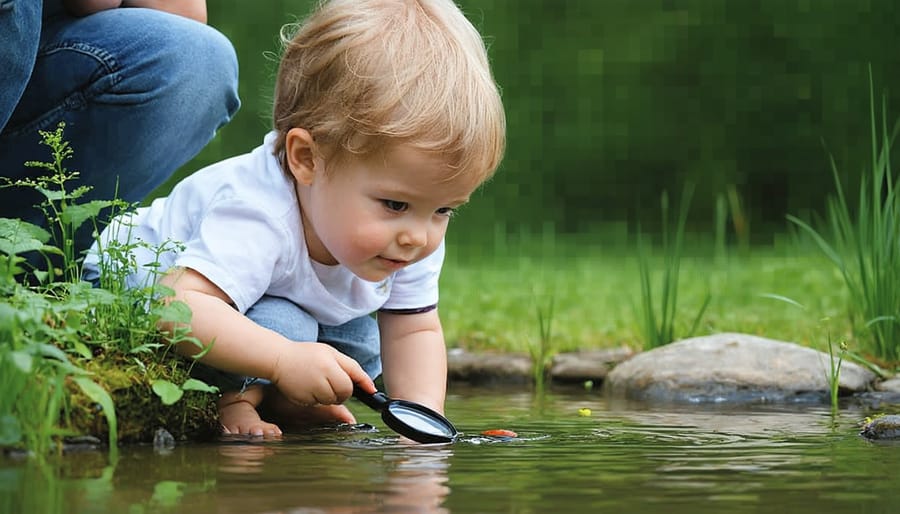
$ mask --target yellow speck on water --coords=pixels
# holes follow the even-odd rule
[[[592,412],[591,409],[587,408],[579,408],[578,411],[579,416],[583,417],[587,417],[591,416]]]

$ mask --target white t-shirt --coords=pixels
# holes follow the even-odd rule
[[[381,282],[368,282],[356,276],[342,265],[328,266],[311,261],[306,245],[300,211],[293,185],[271,152],[275,135],[273,131],[266,135],[263,145],[246,154],[234,157],[206,167],[181,181],[167,197],[155,199],[149,207],[140,208],[132,215],[115,221],[103,231],[100,240],[106,246],[113,238],[123,243],[142,241],[148,244],[132,250],[138,269],[126,277],[127,287],[146,287],[154,280],[153,262],[160,273],[174,266],[190,268],[202,274],[230,297],[240,312],[244,313],[264,295],[286,298],[303,308],[322,324],[335,326],[382,309],[401,310],[424,310],[438,303],[438,280],[444,257],[444,242],[432,255],[393,274]],[[96,242],[85,261],[85,277],[89,280],[100,275]],[[157,256],[160,246],[166,250]]]

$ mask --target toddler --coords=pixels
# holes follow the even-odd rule
[[[192,309],[191,334],[209,348],[200,359],[206,380],[223,389],[217,406],[224,433],[274,437],[287,425],[310,422],[356,422],[343,403],[355,386],[374,393],[373,379],[382,374],[389,395],[418,402],[442,413],[446,386],[446,350],[437,310],[438,280],[444,255],[443,240],[451,216],[497,168],[505,145],[505,117],[481,37],[451,0],[335,0],[322,3],[285,41],[274,92],[273,127],[256,150],[206,167],[183,180],[166,196],[105,229],[100,241],[143,241],[153,246],[176,240],[180,246],[158,255],[143,246],[133,250],[139,269],[127,277],[129,286],[141,286],[154,272],[163,271],[160,281]],[[87,278],[96,277],[100,267],[96,250],[86,261]],[[202,349],[184,342],[177,351],[194,356]],[[153,272],[145,265],[159,261]]]

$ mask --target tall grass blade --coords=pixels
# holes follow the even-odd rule
[[[638,226],[637,253],[641,300],[641,312],[637,315],[644,335],[644,343],[645,349],[655,348],[669,343],[676,339],[675,327],[677,314],[680,269],[683,253],[684,235],[693,189],[692,184],[687,184],[683,190],[677,219],[674,229],[670,234],[668,193],[664,192],[661,199],[662,217],[662,240],[663,268],[660,276],[659,297],[655,295],[650,251]],[[708,294],[690,326],[689,335],[694,333],[710,301]]]
[[[869,73],[871,149],[871,168],[860,176],[856,206],[851,206],[841,182],[837,166],[832,156],[828,157],[835,186],[835,194],[827,203],[826,228],[830,236],[795,217],[788,216],[789,220],[809,234],[828,259],[839,269],[849,293],[848,310],[867,350],[879,358],[891,361],[900,360],[900,220],[900,198],[894,188],[895,181],[891,167],[890,149],[900,130],[900,121],[888,128],[886,99],[882,96],[881,109],[877,111],[871,67]]]

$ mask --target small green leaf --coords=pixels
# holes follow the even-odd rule
[[[62,350],[52,344],[40,343],[35,343],[30,346],[35,350],[35,353],[37,353],[44,357],[49,357],[63,362],[67,362],[68,358]]]
[[[191,323],[192,313],[189,306],[185,303],[180,301],[174,301],[167,304],[158,306],[154,309],[154,313],[159,316],[162,321],[185,324]]]
[[[145,353],[152,353],[163,345],[160,343],[146,343],[135,347],[129,350],[128,353],[134,354]]]
[[[24,373],[28,374],[31,372],[33,364],[33,357],[29,354],[23,351],[14,351],[9,353],[12,363]]]
[[[184,391],[175,384],[169,381],[161,379],[157,379],[152,384],[152,389],[154,392],[161,400],[164,405],[172,405],[178,401],[183,395]]]
[[[200,380],[192,378],[188,378],[184,383],[181,388],[186,391],[191,390],[196,391],[200,391],[210,393],[216,393],[220,390],[218,387],[208,384]]]
[[[93,355],[90,349],[83,343],[79,341],[72,342],[72,349],[81,357],[87,360],[93,359]]]
[[[66,192],[62,190],[52,190],[42,187],[35,187],[35,189],[44,195],[48,200],[53,201],[58,201],[67,198]]]
[[[49,232],[35,225],[16,219],[4,218],[0,218],[0,252],[10,255],[14,255],[30,251],[40,250],[50,238]]]
[[[95,288],[86,288],[77,292],[79,296],[84,298],[85,301],[92,305],[113,305],[119,298],[117,295],[106,289],[100,288]]]
[[[100,405],[106,418],[109,430],[109,445],[111,449],[115,449],[117,442],[117,421],[114,403],[108,392],[101,386],[87,377],[83,376],[77,376],[72,379],[89,398]]]
[[[112,205],[114,202],[108,201],[94,200],[94,201],[78,204],[68,205],[60,216],[63,222],[69,223],[73,229],[76,229],[89,219],[97,218],[101,210]]]

